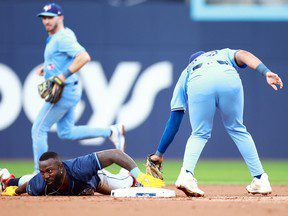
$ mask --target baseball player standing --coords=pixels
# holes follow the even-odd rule
[[[195,166],[204,147],[211,135],[214,115],[217,108],[219,109],[221,114],[224,125],[228,133],[237,146],[247,165],[251,174],[254,178],[251,184],[246,187],[247,191],[254,194],[267,194],[272,192],[268,177],[264,171],[261,163],[253,140],[243,123],[243,108],[244,100],[242,82],[236,70],[247,66],[257,71],[265,77],[268,84],[276,91],[278,84],[282,90],[283,84],[279,76],[270,70],[255,56],[249,52],[242,50],[232,50],[227,48],[208,52],[201,51],[194,54],[190,57],[190,62],[181,75],[175,87],[171,104],[171,113],[156,153],[148,158],[161,168],[162,156],[172,141],[180,126],[185,110],[189,110],[190,121],[192,128],[192,133],[187,142],[184,156],[183,165],[175,185],[188,196],[203,196],[204,192],[198,188],[194,173]]]
[[[86,63],[90,61],[90,56],[78,42],[75,35],[72,30],[64,27],[64,18],[62,9],[59,5],[52,3],[44,6],[43,11],[37,15],[42,18],[42,22],[49,36],[46,41],[46,46],[44,54],[44,64],[38,69],[37,73],[45,77],[46,80],[51,78],[56,81],[48,100],[41,109],[32,128],[32,135],[35,171],[38,172],[39,168],[38,163],[39,157],[48,150],[47,138],[47,134],[53,124],[57,122],[57,134],[62,139],[66,139],[73,140],[100,137],[109,137],[117,149],[123,150],[125,145],[124,130],[123,125],[114,125],[109,128],[94,128],[86,126],[75,126],[74,115],[75,108],[81,97],[82,91],[78,83],[78,74],[76,74]],[[62,96],[58,102],[52,99],[62,94]],[[58,91],[64,85],[63,92]]]

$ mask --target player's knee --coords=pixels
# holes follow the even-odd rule
[[[38,135],[41,129],[39,124],[37,123],[33,123],[32,130],[31,128],[31,133],[32,139],[36,138]]]
[[[225,127],[227,131],[229,134],[232,133],[246,133],[247,131],[246,127],[242,124],[236,124],[230,125],[228,126],[227,124]]]
[[[74,138],[71,136],[71,131],[67,130],[60,130],[58,131],[57,129],[57,134],[60,139],[69,139],[67,140],[72,139]]]
[[[192,136],[195,137],[207,140],[211,137],[211,131],[207,131],[203,130],[201,131],[196,131],[192,133]]]
[[[31,136],[33,137],[35,135],[36,131],[36,124],[34,123],[31,129]]]

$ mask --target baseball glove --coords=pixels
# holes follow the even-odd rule
[[[57,76],[53,76],[42,83],[38,85],[38,92],[41,97],[41,98],[45,99],[46,102],[49,102],[53,104],[57,103],[61,98],[62,92],[63,92],[64,84],[62,80],[58,77]]]
[[[147,155],[146,162],[146,173],[153,176],[153,177],[163,180],[162,169],[162,167],[161,163],[152,161],[151,156],[153,155],[149,155],[148,157]]]

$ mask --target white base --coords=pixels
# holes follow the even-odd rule
[[[174,197],[176,196],[175,191],[166,189],[159,188],[145,187],[134,187],[130,188],[118,189],[112,190],[111,195],[113,197],[150,197],[154,198],[161,197],[165,198]]]

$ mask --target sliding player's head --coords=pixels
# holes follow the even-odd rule
[[[65,169],[63,164],[58,154],[54,152],[47,152],[43,154],[42,154],[39,160],[39,164],[40,172],[43,178],[47,185],[52,185],[56,186],[61,185],[62,182],[65,174],[64,169]]]

